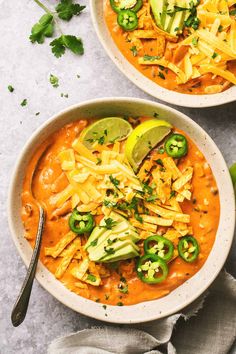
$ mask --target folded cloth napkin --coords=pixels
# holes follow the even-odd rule
[[[173,354],[177,353],[182,354],[227,354],[232,347],[236,337],[236,280],[230,275],[223,270],[218,277],[206,293],[180,313],[168,317],[163,319],[136,325],[125,325],[117,327],[108,325],[97,328],[86,329],[55,340],[51,343],[48,349],[48,354],[140,354]]]

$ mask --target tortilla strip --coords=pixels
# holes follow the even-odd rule
[[[55,246],[51,247],[45,247],[45,255],[47,256],[51,256],[54,258],[58,257],[58,256],[65,248],[68,245],[77,237],[77,234],[76,234],[71,231],[70,231],[60,239],[60,240]]]
[[[154,30],[135,30],[133,33],[134,36],[139,39],[154,39],[158,38],[158,33]]]
[[[64,251],[64,256],[61,261],[55,272],[55,277],[58,279],[62,277],[72,260],[77,252],[81,247],[81,242],[80,238],[78,238],[74,240],[74,241],[69,247],[68,249]]]
[[[229,81],[235,85],[236,85],[236,76],[231,72],[227,70],[223,70],[213,65],[201,65],[199,68],[199,72],[200,70],[201,74],[209,73],[210,72],[216,75],[220,76]]]
[[[201,29],[201,30],[196,31],[196,34],[203,40],[208,43],[211,47],[215,47],[217,49],[221,51],[225,54],[226,54],[233,58],[231,59],[236,59],[236,52],[233,51],[230,46],[225,43],[225,42],[221,40],[217,37],[208,31],[206,30]]]
[[[164,67],[168,68],[174,72],[178,77],[180,79],[181,83],[185,83],[187,79],[185,73],[177,66],[163,58],[159,59],[147,59],[146,61],[145,57],[141,57],[138,59],[138,63],[141,65],[160,65]]]
[[[176,165],[174,161],[171,157],[167,157],[163,159],[163,164],[166,169],[171,175],[173,179],[174,180],[175,180],[182,175],[180,171]]]
[[[182,174],[182,176],[180,177],[173,183],[172,188],[175,191],[179,191],[187,182],[191,180],[193,173],[193,169],[192,167],[188,167]]]
[[[185,223],[189,223],[190,221],[190,215],[172,211],[165,209],[164,208],[154,204],[145,202],[144,204],[147,209],[148,207],[148,209],[156,214],[157,214],[166,219],[170,219],[181,222]]]
[[[151,216],[143,214],[139,215],[142,217],[143,221],[149,223],[161,226],[171,226],[173,224],[173,220],[171,219],[166,219],[159,217]]]
[[[50,204],[55,205],[57,209],[58,208],[61,207],[74,193],[74,189],[72,185],[69,184],[65,189],[60,192],[56,194],[51,196],[49,200]]]
[[[135,219],[134,218],[130,218],[129,220],[133,226],[134,226],[143,230],[148,231],[155,233],[156,233],[157,229],[157,226],[152,224],[148,223],[145,222],[141,223]]]

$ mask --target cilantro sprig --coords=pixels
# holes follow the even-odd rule
[[[57,58],[61,57],[67,49],[78,55],[82,55],[84,53],[84,49],[82,39],[73,35],[67,35],[63,33],[58,23],[58,19],[68,21],[74,16],[79,16],[86,6],[82,6],[79,4],[74,4],[72,0],[60,0],[60,3],[56,6],[55,11],[52,11],[45,6],[40,0],[34,0],[46,13],[39,20],[36,24],[34,24],[31,30],[31,34],[29,38],[32,43],[36,43],[40,44],[44,43],[46,37],[52,37],[55,31],[55,25],[61,34],[59,37],[54,39],[50,44],[52,52]]]
[[[61,1],[56,7],[56,12],[58,13],[58,17],[63,20],[68,21],[75,15],[77,16],[78,15],[86,8],[86,6],[82,6],[79,4],[74,4],[72,0],[61,0]]]

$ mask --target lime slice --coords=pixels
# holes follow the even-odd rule
[[[120,141],[126,138],[132,132],[132,127],[129,122],[128,122],[122,118],[118,117],[109,117],[107,118],[103,118],[95,122],[86,128],[81,134],[80,138],[83,143],[87,148],[92,149],[92,145],[97,141],[101,145],[109,143],[113,143],[116,141]]]
[[[132,166],[135,171],[137,171],[139,166],[147,154],[170,133],[172,128],[171,124],[163,120],[151,119],[153,120],[148,120],[136,127],[130,135],[127,140],[125,148],[125,153],[128,160]]]

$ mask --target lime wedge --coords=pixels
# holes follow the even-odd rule
[[[235,190],[236,193],[236,163],[234,163],[229,169],[229,170],[231,177]]]
[[[92,145],[97,141],[101,145],[109,143],[113,143],[116,141],[120,141],[126,138],[130,134],[133,129],[129,122],[128,122],[122,118],[118,117],[110,117],[106,118],[103,118],[95,122],[86,128],[81,134],[80,139],[87,148],[92,149]]]
[[[139,166],[147,154],[170,133],[172,128],[171,124],[163,120],[151,119],[153,120],[148,120],[136,127],[130,135],[127,140],[125,148],[125,153],[128,160],[132,166],[135,172],[137,171]]]

